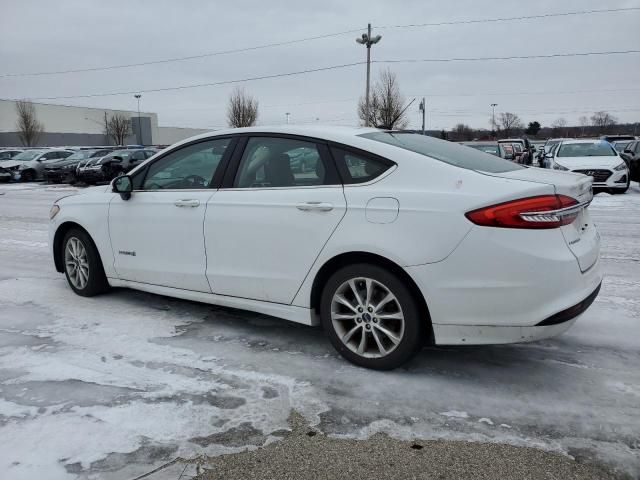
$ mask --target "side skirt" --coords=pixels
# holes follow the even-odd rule
[[[180,289],[112,278],[108,278],[109,284],[113,287],[120,287],[129,288],[165,296],[228,307],[251,311],[275,317],[310,326],[314,326],[318,324],[313,317],[311,309],[301,307],[228,296]]]

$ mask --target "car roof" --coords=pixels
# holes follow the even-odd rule
[[[570,139],[568,140],[564,140],[560,142],[563,144],[585,144],[604,143],[610,143],[605,140],[599,139]]]
[[[194,141],[228,135],[253,133],[258,134],[283,134],[296,135],[326,139],[330,139],[338,141],[342,138],[346,141],[356,136],[368,133],[379,132],[384,130],[366,127],[350,127],[319,125],[292,125],[259,126],[238,128],[232,128],[212,131],[189,138],[172,145],[171,148]]]

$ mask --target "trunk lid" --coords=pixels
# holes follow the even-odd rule
[[[512,179],[548,184],[554,187],[556,194],[569,196],[585,206],[581,209],[573,223],[560,227],[563,236],[568,247],[576,258],[582,272],[584,272],[594,265],[598,258],[600,238],[595,226],[591,220],[587,207],[593,197],[592,185],[593,181],[592,177],[575,173],[535,168],[526,168],[502,173],[493,173],[489,175]]]

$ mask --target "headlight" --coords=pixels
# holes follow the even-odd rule
[[[564,171],[568,171],[569,169],[555,162],[554,161],[553,168],[553,169],[558,170]]]
[[[60,209],[59,205],[53,204],[50,210],[50,220],[51,220],[59,213]]]
[[[614,168],[615,171],[621,171],[626,169],[627,167],[626,163],[624,162],[623,162],[615,167]]]

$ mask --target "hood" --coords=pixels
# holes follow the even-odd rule
[[[11,168],[13,167],[22,165],[27,162],[16,161],[9,160],[5,161],[0,162],[0,167],[7,168]]]
[[[580,169],[582,168],[587,169],[612,168],[624,162],[622,158],[618,156],[588,156],[584,157],[556,157],[553,159],[555,163],[570,169]]]

